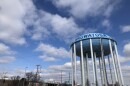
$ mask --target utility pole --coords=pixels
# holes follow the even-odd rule
[[[36,80],[38,83],[38,77],[40,72],[39,69],[40,65],[36,65],[37,69],[36,76]]]
[[[42,72],[42,66],[40,64],[40,68],[38,69],[40,69],[39,74],[39,79],[42,77],[40,76]]]

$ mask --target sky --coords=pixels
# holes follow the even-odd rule
[[[130,71],[130,14],[130,1],[128,0],[71,0],[1,0],[0,3],[0,69],[0,73],[7,72],[7,76],[18,75],[24,75],[25,68],[28,67],[26,70],[29,72],[32,71],[36,72],[36,65],[39,64],[42,66],[42,76],[49,80],[56,79],[56,76],[60,74],[60,69],[65,69],[63,70],[71,69],[70,48],[70,44],[79,36],[83,34],[92,33],[102,33],[106,34],[110,36],[117,41],[118,46],[119,58],[121,61],[121,65],[126,84],[130,84],[129,79],[130,81],[130,73],[127,71]],[[64,71],[63,74],[67,78],[68,72]],[[76,62],[79,63],[79,61]]]

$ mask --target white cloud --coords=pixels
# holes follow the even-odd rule
[[[92,32],[96,30],[90,29],[90,28],[85,30],[85,29],[80,27],[77,25],[72,17],[69,18],[63,17],[57,14],[53,14],[46,12],[43,10],[38,10],[33,7],[32,8],[34,9],[31,13],[32,14],[29,14],[24,18],[26,18],[25,20],[26,24],[33,27],[32,32],[32,39],[37,40],[42,40],[53,35],[59,39],[68,43],[72,42],[76,36],[86,31],[87,32]],[[34,11],[35,10],[36,10],[36,12]],[[31,17],[29,16],[31,15]]]
[[[129,85],[128,86],[130,85],[129,78],[130,80],[130,72],[129,74],[130,69],[130,65],[123,65],[122,70],[123,77],[125,85]]]
[[[60,70],[58,69],[63,70],[71,70],[72,66],[71,62],[67,62],[62,65],[53,65],[49,67],[49,69],[54,70]],[[118,57],[120,61],[120,63],[122,67],[123,70],[127,69],[126,68],[125,66],[125,69],[123,64],[127,62],[130,62],[130,58],[118,55],[120,56]],[[80,70],[80,61],[78,59],[77,61],[76,65],[77,63],[77,68],[79,68],[78,70]],[[92,61],[90,58],[89,60],[88,63],[89,61],[89,66],[92,66]],[[107,66],[108,64],[108,60],[106,57],[105,62]],[[97,64],[97,66],[99,66],[99,62],[100,61],[96,60]],[[112,59],[110,58],[111,63],[112,63]],[[92,71],[92,68],[89,69]],[[129,65],[124,65],[127,66]],[[128,66],[128,68],[129,68],[129,67]]]
[[[15,57],[14,56],[16,52],[11,50],[10,47],[2,43],[0,43],[0,64],[5,64],[15,61]]]
[[[67,62],[62,65],[52,65],[48,67],[50,70],[61,70],[68,71],[69,69],[69,72],[72,68],[72,66],[71,62]],[[80,70],[79,65],[80,67],[80,61],[77,61],[77,66]]]
[[[125,25],[127,26],[121,26],[121,29],[123,33],[128,32],[130,32],[130,25]]]
[[[127,72],[125,71],[130,71],[130,65],[125,65],[122,67],[122,71]]]
[[[25,28],[26,27],[23,22],[22,19],[24,16],[26,12],[20,0],[12,0],[10,1],[6,0],[2,0],[0,3],[0,9],[1,7],[0,12],[0,40],[8,43],[19,44],[25,44],[26,42],[23,36],[25,31],[26,31]]]
[[[114,0],[114,3],[113,0],[110,0],[107,5],[106,9],[104,9],[104,14],[107,18],[108,17],[113,13],[111,12],[115,10],[118,9],[118,6],[121,1],[122,0]]]
[[[42,56],[38,56],[45,61],[51,62],[56,61],[56,58],[50,56],[50,57],[46,55],[40,55]]]
[[[67,73],[71,71],[72,70],[71,67],[71,62],[67,62],[62,65],[53,65],[49,66],[49,68],[47,69],[52,70],[56,70],[58,72],[59,71],[60,72],[62,70]],[[130,72],[130,65],[126,64],[125,65],[121,65],[123,76],[124,80],[128,80],[126,77],[126,76],[129,77],[130,77],[129,70]],[[89,61],[89,72],[90,74],[89,75],[91,79],[93,79],[93,75],[92,72],[93,74],[92,68],[92,64],[90,59]],[[81,70],[79,66],[80,66],[80,62],[78,60],[77,62],[77,76],[79,79],[80,75],[80,70]],[[130,61],[130,59],[122,57],[123,56],[119,56],[121,63],[124,63]],[[110,71],[107,67],[108,78],[110,78],[110,77],[109,74],[110,76],[109,71]],[[99,74],[98,75],[100,76],[99,68],[98,67],[98,72]],[[108,66],[108,61],[107,64]],[[125,82],[127,81],[123,81]],[[114,71],[113,72],[114,74]]]
[[[56,35],[54,36],[57,37],[57,38],[66,42],[67,42],[71,43],[69,42],[80,33],[81,33],[85,30],[82,28],[78,27],[78,26],[73,19],[74,18],[69,18],[59,16],[61,15],[55,14],[55,15],[48,13],[44,11],[39,11],[39,14],[36,14],[40,17],[37,17],[33,23],[33,27],[34,27],[32,34],[32,39],[36,40],[40,40],[48,37],[52,35]]]
[[[68,18],[62,17],[58,15],[54,15],[52,18],[51,24],[53,28],[52,31],[57,34],[58,37],[63,40],[64,39],[69,42],[71,40],[72,40],[73,37],[78,36],[76,35],[80,33],[83,32],[83,28],[78,27],[78,26],[74,21],[72,18]]]
[[[38,12],[37,14],[36,12],[32,14],[33,16],[32,17],[28,19],[28,16],[29,18],[31,14],[28,15],[26,21],[27,19],[26,23],[30,23],[27,25],[32,26],[32,37],[31,38],[35,40],[41,40],[46,38],[50,35],[51,31],[50,26],[51,28],[51,24],[50,23],[52,15],[46,12],[37,10]]]
[[[32,0],[15,0],[7,1],[9,0],[5,0],[0,3],[0,31],[0,40],[7,43],[18,44],[20,44],[21,45],[26,43],[26,39],[25,39],[24,35],[28,35],[31,36],[32,39],[37,40],[44,40],[44,39],[49,37],[52,35],[53,35],[59,39],[64,41],[68,43],[72,42],[76,36],[86,31],[88,32],[93,30],[90,30],[79,27],[75,22],[74,19],[70,17],[70,18],[63,17],[57,14],[53,14],[43,11],[45,10],[40,10],[35,7]],[[27,28],[30,27],[32,28]]]
[[[37,40],[41,40],[47,38],[50,34],[50,32],[45,28],[39,25],[40,26],[36,26],[34,27],[38,28],[33,30],[32,39]]]
[[[130,56],[130,42],[124,45],[124,50],[123,50],[126,55]]]
[[[82,18],[86,16],[94,16],[101,15],[110,16],[112,11],[113,11],[114,7],[114,6],[120,1],[116,0],[114,2],[111,0],[110,1],[106,0],[70,0],[72,1],[68,0],[56,0],[54,1],[53,1],[55,5],[59,8],[65,8],[73,15],[78,18]]]
[[[4,57],[0,57],[0,64],[5,64],[15,61],[15,57],[11,56],[2,56]]]
[[[57,57],[58,58],[68,58],[69,56],[69,51],[68,51],[64,48],[63,47],[57,48],[51,45],[42,43],[40,44],[39,44],[35,51],[39,51],[43,54],[39,57],[45,60],[43,61],[47,60],[45,61],[50,61],[48,60],[53,61],[51,60],[55,61]]]
[[[109,26],[111,25],[109,20],[108,19],[104,19],[106,20],[103,20],[102,25],[107,28],[111,27]]]
[[[15,52],[10,49],[10,47],[2,43],[0,43],[0,54],[3,54],[1,55],[6,54],[14,54]]]
[[[61,17],[61,16],[57,14],[53,14],[43,11],[45,10],[40,10],[36,9],[34,5],[32,4],[34,3],[29,2],[28,4],[24,3],[26,9],[31,10],[29,11],[28,11],[24,17],[24,21],[27,26],[31,26],[33,28],[28,31],[30,31],[32,36],[31,38],[35,40],[42,40],[52,35],[56,35],[54,36],[62,40],[64,39],[64,41],[69,42],[80,33],[84,32],[84,29],[79,27],[75,22],[73,18],[69,17],[71,18]],[[29,7],[28,5],[29,3]]]
[[[53,14],[45,12],[46,11],[36,9],[35,5],[34,5],[32,0],[13,0],[9,1],[7,0],[3,0],[5,1],[1,1],[0,6],[0,31],[1,29],[0,36],[0,40],[7,43],[19,44],[21,45],[26,43],[26,38],[25,40],[24,35],[28,35],[27,31],[31,34],[31,38],[35,40],[42,40],[52,35],[54,35],[58,38],[65,41],[70,43],[76,36],[86,31],[87,32],[90,32],[94,30],[90,29],[86,29],[86,30],[84,28],[80,27],[75,23],[74,19],[70,17],[71,18],[61,17],[61,16],[57,14]],[[77,1],[73,0],[64,0],[66,1],[61,0],[57,0],[54,2],[57,6],[64,7],[70,7],[70,11],[73,15],[78,16],[93,15],[97,15],[101,13],[105,8],[105,13],[108,7],[109,9],[109,11],[108,10],[107,14],[109,13],[113,10],[112,6],[114,5],[109,5],[109,2],[106,0],[103,1],[101,0],[96,1],[86,0]],[[27,29],[27,27],[31,27],[31,29]],[[87,6],[86,4],[87,2]]]
[[[120,56],[119,54],[119,57],[118,57],[120,61],[120,63],[130,62],[128,61],[130,61],[130,57],[124,56]]]

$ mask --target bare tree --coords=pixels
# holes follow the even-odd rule
[[[33,72],[28,72],[27,74],[26,72],[26,77],[28,81],[33,81],[31,80],[35,77],[34,76]]]
[[[6,77],[7,72],[4,72],[0,74],[1,79],[5,79]]]

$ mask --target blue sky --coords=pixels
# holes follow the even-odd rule
[[[36,65],[38,64],[42,65],[43,75],[49,77],[48,71],[57,70],[60,68],[62,69],[70,68],[71,64],[70,63],[70,58],[69,47],[72,41],[79,36],[83,34],[93,32],[104,33],[112,37],[117,41],[118,45],[119,56],[121,60],[121,65],[124,72],[130,71],[130,63],[129,65],[130,59],[130,18],[129,20],[130,14],[130,1],[128,0],[90,0],[34,0],[4,0],[0,2],[0,67],[1,73],[7,71],[12,71],[7,74],[10,75],[14,75],[23,74],[26,66],[28,71],[35,71]],[[130,76],[130,74],[127,72],[129,74],[126,74]],[[56,75],[58,74],[53,74]]]

